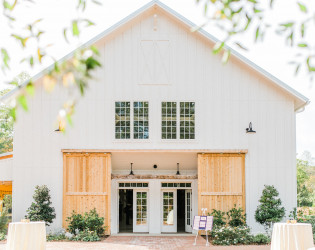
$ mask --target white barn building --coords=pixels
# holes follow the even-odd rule
[[[248,225],[256,232],[263,230],[255,221],[254,215],[264,184],[276,186],[287,212],[296,206],[296,113],[302,111],[309,100],[233,50],[228,65],[222,65],[220,56],[213,55],[212,48],[216,39],[202,29],[194,33],[190,31],[192,23],[162,3],[154,0],[90,41],[99,48],[102,67],[96,71],[86,95],[80,100],[73,119],[74,127],[67,130],[65,134],[55,132],[53,126],[59,109],[68,96],[58,88],[52,93],[46,93],[42,86],[42,76],[37,77],[36,82],[38,86],[35,97],[29,100],[30,112],[19,112],[14,135],[14,155],[12,169],[13,191],[13,220],[18,221],[23,218],[31,203],[35,185],[46,184],[50,189],[57,217],[51,227],[58,228],[65,226],[65,219],[72,211],[83,212],[95,207],[105,219],[109,234],[128,232],[140,232],[154,234],[169,232],[190,232],[193,215],[201,214],[201,208],[228,210],[236,204],[246,211]],[[257,132],[253,134],[245,133],[250,121]],[[134,176],[130,175],[132,162]],[[15,91],[4,97],[9,98]]]

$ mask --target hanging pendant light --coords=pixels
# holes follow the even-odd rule
[[[133,164],[134,163],[130,163],[131,165],[130,174],[128,175],[134,175],[132,168]]]
[[[180,175],[179,168],[179,163],[177,163],[177,171],[176,175]]]

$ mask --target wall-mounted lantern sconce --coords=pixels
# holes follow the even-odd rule
[[[130,163],[131,165],[130,174],[128,175],[134,175],[132,168],[133,164],[134,163]]]
[[[176,175],[180,175],[179,168],[179,163],[177,163],[177,171]]]
[[[246,128],[246,133],[253,134],[257,132],[252,129],[252,124],[250,121],[249,126],[250,127]]]
[[[157,165],[155,163],[153,166],[154,169],[157,169]]]

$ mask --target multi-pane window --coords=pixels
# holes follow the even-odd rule
[[[177,127],[176,129],[177,117],[177,103],[175,102],[162,102],[162,139],[176,139]]]
[[[186,223],[187,225],[191,225],[191,213],[190,215],[191,211],[191,192],[187,192],[186,196],[187,194],[186,207],[187,205],[186,209],[187,213],[186,214]]]
[[[173,225],[174,223],[174,192],[163,192],[163,224],[166,225]]]
[[[131,139],[129,138],[138,139],[149,139],[149,102],[133,102],[133,109],[130,102],[115,102],[115,139]],[[133,124],[133,127],[130,125]]]
[[[162,107],[161,111],[162,116],[161,127],[161,138],[164,139],[195,139],[195,102],[180,102],[179,105],[175,102],[162,102]]]
[[[139,183],[141,182],[132,183],[126,182],[128,183],[119,183],[119,187],[121,188],[122,187],[127,188],[142,187],[140,188],[144,187],[148,187],[148,183]]]
[[[149,106],[148,102],[134,102],[134,139],[148,139],[149,137]]]
[[[195,139],[195,103],[193,102],[180,102],[180,139]]]
[[[190,188],[191,187],[191,183],[161,183],[161,187],[173,187],[171,188],[176,187],[174,188],[178,187],[176,188],[188,187]]]
[[[115,102],[115,138],[118,139],[130,139],[130,102]]]
[[[147,192],[136,192],[136,205],[137,203],[136,211],[136,216],[137,214],[136,223],[138,225],[143,225],[147,224]]]

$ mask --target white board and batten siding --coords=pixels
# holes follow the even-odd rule
[[[117,30],[113,35],[97,42],[100,52],[100,60],[103,67],[96,72],[85,97],[80,99],[73,120],[74,126],[67,131],[65,135],[53,132],[58,111],[66,97],[57,87],[53,94],[47,94],[40,86],[34,98],[30,100],[30,111],[26,113],[19,112],[14,137],[14,149],[15,153],[13,171],[15,198],[13,202],[13,221],[20,220],[31,203],[34,186],[45,183],[51,189],[53,205],[56,209],[57,217],[52,227],[62,227],[62,149],[87,149],[118,150],[138,149],[183,150],[235,150],[248,149],[245,159],[246,211],[249,225],[256,231],[263,230],[255,221],[254,214],[264,184],[272,184],[279,190],[280,196],[288,212],[296,205],[295,164],[295,115],[293,98],[268,80],[232,57],[227,65],[222,65],[220,57],[211,53],[212,44],[192,33],[178,22],[163,13],[158,8],[146,12],[127,24],[125,28]],[[149,140],[138,140],[120,141],[114,139],[114,101],[149,101]],[[167,141],[161,139],[161,101],[194,101],[196,106],[196,139]],[[253,135],[246,134],[245,130],[250,121],[257,133]],[[197,172],[197,158],[195,154],[195,161],[186,169]],[[123,168],[112,164],[112,171]],[[154,31],[154,14],[158,15]],[[125,169],[129,169],[129,165],[125,165]]]

